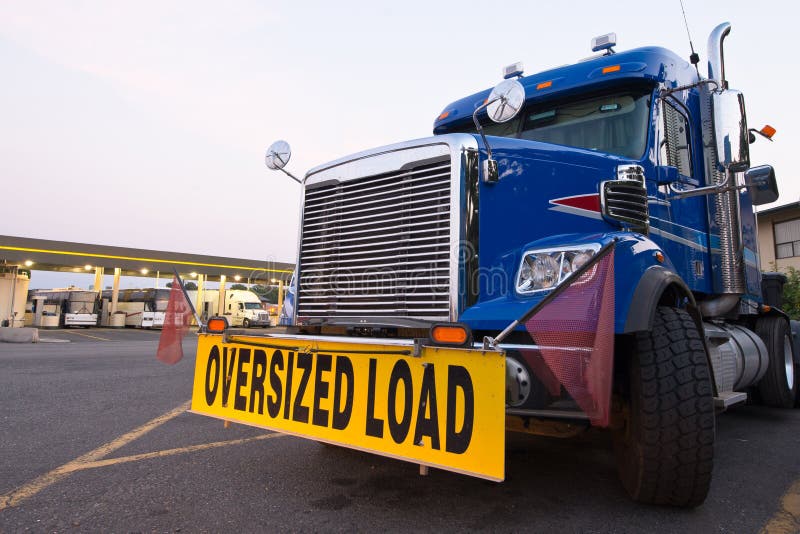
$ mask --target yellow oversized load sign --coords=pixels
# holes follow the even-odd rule
[[[361,344],[290,339],[236,337],[236,341],[223,343],[221,336],[201,335],[198,346],[191,411],[219,418],[305,437],[497,481],[504,480],[505,414],[505,355],[496,352],[435,347],[424,347],[420,357],[412,356],[410,346]]]

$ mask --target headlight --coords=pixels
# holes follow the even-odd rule
[[[518,270],[516,289],[518,293],[527,294],[552,288],[559,284],[575,271],[590,261],[600,248],[600,244],[592,244],[564,248],[533,250],[525,252]]]

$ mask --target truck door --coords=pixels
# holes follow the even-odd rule
[[[687,191],[702,185],[702,139],[699,116],[693,117],[683,103],[671,97],[661,99],[658,109],[659,115],[657,122],[658,160],[658,172],[666,175],[670,167],[673,174],[677,168],[678,180],[672,184],[657,186],[656,196],[649,199],[651,218],[651,236],[663,249],[681,276],[693,291],[710,291],[711,283],[708,243],[706,197],[677,198],[673,191]]]

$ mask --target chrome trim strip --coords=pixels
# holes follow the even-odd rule
[[[316,301],[334,299],[356,299],[373,298],[379,295],[374,294],[358,294],[338,295],[334,294],[310,295],[306,295],[300,298],[302,299],[312,299]],[[396,293],[381,293],[379,296],[389,298],[402,298],[402,300],[395,301],[395,303],[408,302],[414,302],[407,299],[408,294],[394,292]],[[414,293],[411,295],[415,298],[426,297],[447,297],[447,293],[441,292],[430,292],[426,293]],[[385,301],[386,303],[390,303],[392,301]],[[430,302],[426,300],[420,302]],[[343,305],[348,305],[347,303],[343,303]],[[310,306],[314,306],[314,304],[310,304]]]
[[[397,207],[399,203],[395,202],[393,204],[377,205],[378,204],[387,202],[387,199],[374,199],[372,201],[346,205],[336,207],[340,209],[348,209],[348,214],[355,214],[378,210],[383,210],[390,208]],[[448,188],[424,191],[424,190],[407,195],[396,196],[391,199],[394,201],[406,201],[419,198],[429,198],[433,200],[445,199],[445,196],[429,196],[438,193],[448,192]],[[315,215],[312,217],[307,217],[307,220],[329,219],[329,215]],[[326,209],[311,211],[312,214],[329,211]],[[350,209],[356,207],[362,207],[362,209]],[[436,206],[425,206],[431,208]]]
[[[364,264],[364,267],[403,265],[413,265],[428,262],[413,261],[415,262],[393,262],[393,260],[408,258],[415,258],[422,259],[429,258],[431,263],[441,263],[450,260],[442,258],[435,258],[447,252],[428,252],[426,253],[402,254],[389,255],[376,257],[368,259],[350,259],[336,260],[340,264],[348,264],[341,267],[344,267]],[[309,261],[304,264],[307,266],[312,266],[327,265],[331,261]],[[388,261],[392,263],[372,264],[377,261]],[[316,269],[309,269],[310,272]]]
[[[552,205],[547,209],[554,211],[585,217],[599,220],[603,220],[602,215],[598,212],[570,206],[558,205]]]
[[[354,174],[343,174],[335,177],[334,169],[351,163],[381,156],[393,156],[402,151],[414,148],[436,147],[449,146],[451,152],[461,147],[474,146],[477,150],[477,143],[474,137],[468,134],[450,134],[413,140],[364,151],[321,165],[310,170],[304,179],[309,185],[320,182],[333,177],[341,181],[347,181],[357,178],[398,170],[405,164],[416,162],[416,158],[410,160],[401,157],[394,159],[388,159],[395,165],[369,166],[360,167],[365,171]],[[431,152],[435,156],[444,156],[447,152]]]
[[[383,190],[385,194],[394,192],[392,187],[397,179],[406,176],[411,176],[416,173],[429,172],[433,169],[426,169],[409,172],[404,175],[396,174],[381,180],[376,180],[376,182],[385,182],[385,184],[377,186],[357,189],[359,193],[371,191],[373,193],[348,197],[348,200],[356,200],[374,198],[375,194],[374,192],[378,190]],[[417,179],[406,180],[406,183],[418,183],[428,181],[438,178],[447,178],[449,173],[443,172],[436,172],[438,173],[418,177]],[[318,194],[309,200],[309,204],[313,207],[323,204],[323,201],[330,198],[335,198],[337,194],[328,194],[323,196],[320,191],[311,191]],[[409,191],[423,188],[426,186],[422,185],[407,188]],[[347,189],[356,187],[352,185],[344,185],[341,189]],[[446,165],[442,167],[443,171],[447,166]]]
[[[308,252],[312,252],[316,255],[308,255],[305,257],[309,259],[322,258],[330,258],[330,251],[361,249],[367,250],[359,250],[337,254],[337,256],[355,256],[367,254],[371,251],[368,247],[380,248],[382,252],[390,252],[404,250],[416,250],[437,248],[441,248],[441,243],[434,242],[437,236],[426,238],[407,239],[407,243],[418,243],[429,242],[426,244],[420,244],[403,247],[383,248],[394,244],[397,242],[368,243],[360,245],[352,245],[340,247],[331,247],[311,248]]]
[[[401,265],[428,265],[432,263],[440,264],[450,261],[446,259],[442,259],[440,260],[434,260],[433,262],[427,261],[420,261],[397,263],[399,262],[376,264],[370,264],[368,268],[387,267],[391,267]],[[446,270],[446,267],[436,267],[425,270],[428,272],[433,271],[437,271]],[[307,272],[324,272],[328,269],[322,269],[316,268],[314,269],[306,269]]]
[[[704,252],[709,252],[707,247],[694,242],[688,239],[667,232],[653,226],[650,226],[650,233],[662,237],[666,239],[686,246],[699,251]]]
[[[366,239],[373,239],[376,237],[389,237],[403,235],[405,232],[401,232],[392,234],[382,234],[378,236],[369,237],[364,234],[381,232],[384,230],[391,230],[424,226],[429,228],[428,232],[438,231],[447,228],[443,225],[437,226],[429,222],[422,222],[420,223],[414,223],[406,225],[398,225],[387,227],[376,228],[371,230],[366,230],[346,232],[338,232],[337,236],[355,235],[362,236],[362,238],[342,239],[338,242],[343,242],[362,241]],[[307,237],[307,240],[325,241],[325,236],[316,236],[314,237]],[[320,232],[320,230],[316,230],[315,232]]]
[[[423,217],[429,217],[431,208],[448,206],[446,202],[442,202],[433,206],[428,206],[417,208],[405,209],[406,213],[413,212],[425,212],[419,215],[413,215],[407,219],[413,219]],[[368,215],[359,217],[349,218],[346,219],[347,222],[359,221],[363,221],[379,217],[383,214],[377,213],[379,214]],[[312,223],[307,226],[311,227],[316,227],[325,226],[329,223],[322,222],[324,223]],[[361,226],[365,224],[369,224],[367,221],[353,225],[345,225],[344,227],[350,228],[351,227]],[[443,197],[435,200],[441,200],[445,198]]]

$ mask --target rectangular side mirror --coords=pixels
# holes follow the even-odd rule
[[[733,90],[726,90],[720,93],[712,93],[714,129],[717,151],[717,157],[719,164],[733,172],[743,172],[749,167],[749,137],[747,128],[743,93]]]
[[[744,174],[745,182],[750,192],[753,205],[757,206],[774,202],[779,199],[779,193],[773,167],[769,165],[764,165],[748,169]]]

